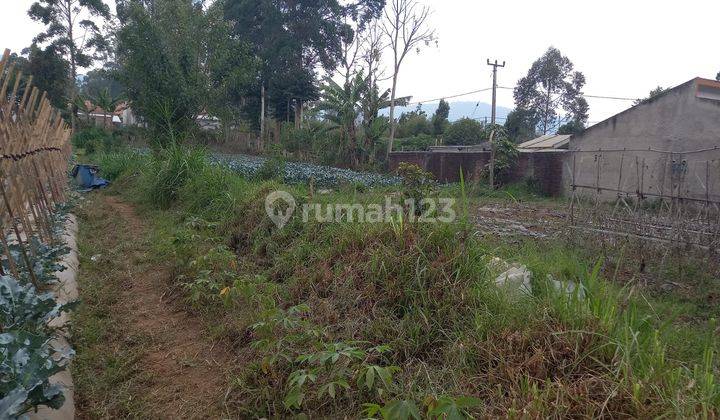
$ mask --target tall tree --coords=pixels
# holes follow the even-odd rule
[[[88,96],[96,95],[105,89],[109,90],[111,96],[116,97],[124,95],[125,91],[125,86],[119,80],[121,68],[115,63],[109,62],[102,68],[90,70],[85,76],[79,86],[79,92],[81,95]]]
[[[537,121],[535,115],[530,111],[522,109],[515,109],[509,113],[505,122],[504,127],[509,138],[516,143],[520,143],[536,137],[536,133]]]
[[[395,102],[398,77],[401,66],[408,53],[413,50],[418,50],[421,45],[427,45],[436,40],[435,30],[429,26],[430,8],[413,0],[391,0],[384,12],[384,18],[382,22],[382,28],[387,40],[388,44],[392,51],[393,63],[390,111],[390,135],[387,150],[387,158],[392,150],[396,129],[395,112]]]
[[[272,102],[276,118],[282,119],[289,117],[288,106],[292,101],[296,110],[295,117],[299,119],[304,102],[318,98],[318,91],[315,71],[319,66],[330,72],[336,67],[341,53],[341,42],[353,30],[344,22],[348,14],[356,11],[359,4],[381,3],[385,0],[363,0],[346,4],[336,0],[227,0],[225,4],[225,15],[233,24],[234,34],[250,45],[259,65],[257,84],[261,107],[260,112],[260,131],[263,138],[265,126],[265,102]]]
[[[180,140],[180,136],[193,127],[195,118],[205,107],[208,95],[207,73],[203,67],[206,60],[207,21],[202,5],[190,0],[155,0],[149,3],[139,0],[128,0],[118,3],[118,16],[122,25],[117,35],[118,41],[117,58],[122,69],[121,78],[127,89],[127,94],[137,115],[145,121],[154,132],[154,137],[161,145]]]
[[[572,62],[554,47],[550,47],[543,56],[533,63],[527,75],[520,80],[514,91],[514,97],[517,108],[530,112],[538,124],[539,131],[546,134],[556,127],[561,111],[565,111],[563,121],[572,121],[578,125],[583,125],[587,122],[589,107],[582,93],[582,89],[585,84],[585,78],[583,74],[575,70]]]
[[[255,87],[257,70],[257,63],[251,53],[250,46],[245,42],[232,35],[232,24],[224,19],[225,0],[217,0],[208,9],[206,13],[208,22],[207,53],[207,71],[209,78],[209,102],[207,106],[207,111],[219,119],[224,133],[227,139],[230,133],[230,128],[238,123],[240,119],[246,116],[243,111],[247,96],[253,92]]]
[[[450,109],[449,103],[442,98],[439,103],[438,107],[433,115],[431,120],[433,128],[433,134],[439,137],[443,133],[449,122],[448,120]]]
[[[15,54],[11,55],[10,59],[24,75],[32,75],[33,79],[32,85],[42,91],[47,92],[49,100],[57,109],[66,110],[68,105],[70,89],[70,83],[68,77],[69,67],[69,63],[63,58],[62,54],[58,53],[53,46],[49,46],[43,49],[34,44],[23,50],[24,56],[19,56]],[[20,86],[20,92],[23,93],[26,86],[24,82]]]
[[[70,71],[69,76],[72,88],[71,99],[75,97],[77,93],[75,86],[77,78],[78,68],[87,68],[95,61],[102,58],[108,46],[106,38],[101,34],[99,26],[93,19],[105,20],[110,19],[110,9],[102,0],[37,0],[30,8],[28,13],[30,17],[46,26],[46,30],[35,38],[34,43],[41,44],[48,43],[56,51],[65,54],[70,65]],[[76,111],[73,107],[72,121],[74,126]]]

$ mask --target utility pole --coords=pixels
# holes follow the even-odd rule
[[[500,67],[502,68],[505,67],[505,62],[504,60],[501,66],[496,59],[492,64],[488,58],[486,64],[493,67],[493,76],[492,99],[492,105],[491,124],[495,125],[496,121],[496,103],[497,81],[497,68]]]

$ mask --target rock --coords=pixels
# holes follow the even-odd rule
[[[556,279],[552,275],[548,274],[547,278],[550,286],[557,292],[564,293],[569,296],[574,296],[577,289],[577,295],[579,299],[584,299],[586,295],[585,287],[581,284],[579,285],[572,281],[563,282]]]
[[[488,263],[487,262],[487,267],[491,270],[492,270],[496,272],[502,272],[507,270],[511,267],[510,266],[507,262],[498,257],[492,257]]]
[[[496,285],[499,287],[512,292],[519,292],[530,295],[532,294],[532,287],[531,283],[533,275],[531,271],[527,269],[527,267],[523,265],[512,265],[509,269],[498,276],[495,280]]]
[[[323,195],[331,194],[334,191],[331,189],[320,189],[319,191],[318,189],[318,194]]]

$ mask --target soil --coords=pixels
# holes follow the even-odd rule
[[[492,234],[502,236],[512,236],[516,235],[542,238],[555,235],[562,230],[567,223],[567,212],[564,206],[553,203],[546,204],[542,203],[525,204],[521,203],[489,203],[477,207],[474,212],[477,227],[479,231],[485,234]]]
[[[142,414],[150,418],[192,418],[227,417],[225,400],[228,389],[227,372],[233,358],[231,348],[222,342],[214,342],[206,333],[207,329],[200,319],[188,313],[183,306],[182,300],[169,297],[171,274],[168,268],[156,265],[137,264],[142,249],[136,249],[122,261],[124,274],[121,284],[120,296],[113,308],[127,338],[113,345],[124,345],[133,337],[147,337],[147,342],[137,359],[136,370],[143,372],[142,395],[136,396],[149,411]],[[133,206],[113,196],[103,196],[99,199],[118,220],[116,226],[120,226],[122,231],[116,234],[130,241],[139,241],[148,236],[148,229],[136,212]]]

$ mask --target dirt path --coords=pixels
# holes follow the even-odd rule
[[[224,344],[211,342],[200,320],[188,314],[180,301],[173,301],[169,296],[170,270],[147,261],[148,228],[130,205],[113,196],[97,196],[94,205],[98,217],[113,216],[117,232],[110,232],[103,244],[101,239],[95,252],[107,252],[115,246],[114,253],[122,258],[113,258],[112,275],[107,279],[114,284],[118,295],[111,308],[113,320],[118,323],[113,330],[117,332],[106,345],[120,356],[133,355],[129,375],[113,387],[126,387],[127,393],[120,404],[126,409],[102,408],[103,403],[115,404],[108,395],[103,397],[104,401],[85,401],[90,408],[82,417],[110,416],[122,414],[152,418],[192,418],[227,417],[224,401],[227,390],[227,369],[231,364],[232,354]],[[97,232],[100,239],[108,232]]]

